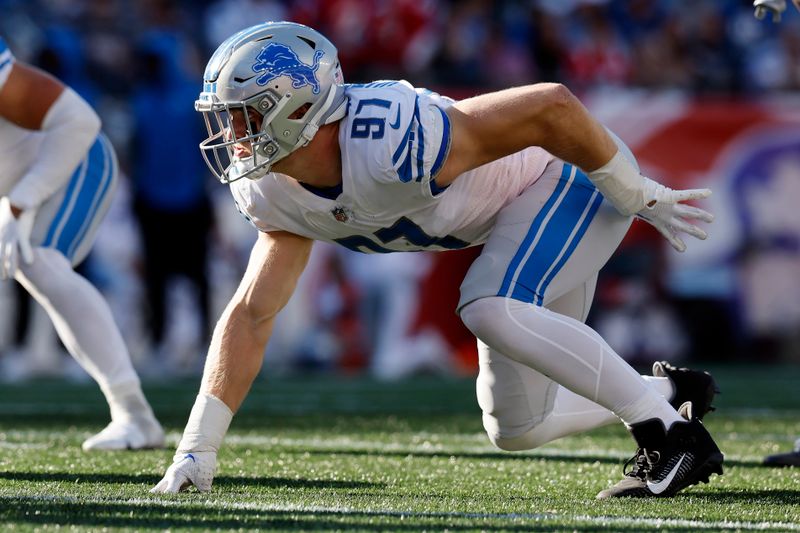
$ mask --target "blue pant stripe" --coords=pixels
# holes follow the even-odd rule
[[[541,284],[541,288],[537,292],[537,305],[542,305],[544,295],[549,285],[572,254],[582,239],[602,202],[603,198],[596,189],[589,203],[584,211],[583,219],[579,227],[569,243],[568,246],[557,263],[546,278]]]
[[[561,174],[561,178],[557,183],[555,189],[543,207],[534,219],[526,235],[508,267],[499,291],[497,296],[509,296],[508,291],[514,279],[521,262],[525,259],[531,246],[536,244],[537,237],[540,233],[541,226],[552,216],[555,209],[562,200],[568,184],[568,165],[565,164]]]
[[[50,226],[43,242],[43,246],[52,248],[59,239],[64,226],[71,216],[77,197],[80,192],[88,171],[89,163],[88,154],[74,172],[67,187],[64,198],[55,217]]]
[[[55,248],[70,259],[90,226],[101,199],[107,190],[113,174],[113,160],[102,136],[98,136],[81,165],[71,179],[62,204],[48,231],[44,246]]]
[[[560,268],[556,268],[560,259],[565,255],[565,251],[576,234],[582,218],[585,218],[587,207],[596,191],[593,186],[587,187],[581,182],[582,173],[576,168],[565,164],[571,174],[571,186],[564,200],[558,207],[548,226],[547,236],[541,240],[530,255],[530,258],[523,267],[517,279],[517,283],[512,294],[512,298],[531,303],[541,304],[544,295],[543,290],[544,281],[550,274],[554,277]]]
[[[85,218],[96,190],[96,184],[98,176],[98,155],[102,157],[102,148],[99,143],[99,138],[90,149],[87,157],[88,161],[87,171],[85,177],[78,190],[76,199],[57,240],[55,247],[67,257],[69,257],[68,251]]]
[[[565,173],[570,173],[569,189],[561,202],[556,207],[553,215],[547,223],[547,230],[533,247],[514,281],[511,297],[518,300],[541,305],[547,288],[569,258],[584,235],[603,199],[583,173],[573,166],[565,164],[565,169],[562,173],[562,180]]]
[[[86,214],[83,223],[68,249],[67,257],[72,258],[81,242],[82,242],[88,230],[91,226],[98,211],[109,190],[113,177],[113,160],[106,140],[100,142],[103,158],[102,175],[88,214]]]

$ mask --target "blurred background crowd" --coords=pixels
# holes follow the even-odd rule
[[[97,109],[117,150],[125,178],[83,271],[106,295],[130,347],[134,363],[145,379],[199,373],[212,326],[239,280],[256,233],[237,213],[226,188],[211,179],[196,147],[206,132],[192,106],[201,85],[203,65],[218,44],[237,30],[264,20],[290,19],[319,29],[337,46],[348,82],[401,78],[458,98],[498,88],[541,81],[562,81],[631,146],[645,171],[666,184],[711,187],[715,192],[707,207],[717,214],[708,243],[695,242],[679,257],[645,224],[637,224],[602,274],[590,322],[627,360],[642,362],[657,359],[773,362],[800,359],[800,175],[800,19],[792,10],[779,25],[753,19],[751,1],[655,0],[0,0],[0,33],[18,58],[40,66],[72,86]],[[270,372],[304,371],[365,372],[390,380],[418,372],[470,374],[477,368],[474,341],[453,312],[461,278],[478,251],[367,256],[319,244],[267,351]],[[60,347],[46,315],[12,284],[0,285],[0,358],[5,380],[40,374],[83,377]],[[12,369],[8,361],[26,361]]]

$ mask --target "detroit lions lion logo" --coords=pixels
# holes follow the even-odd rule
[[[257,73],[262,73],[256,81],[257,84],[262,86],[281,76],[289,76],[292,81],[292,87],[298,89],[307,85],[311,85],[313,94],[319,94],[320,86],[315,74],[319,67],[319,62],[324,53],[321,49],[315,52],[312,65],[308,65],[300,61],[296,53],[288,46],[277,43],[270,43],[258,54],[256,63],[252,66],[252,70]]]

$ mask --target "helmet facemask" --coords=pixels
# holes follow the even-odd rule
[[[342,74],[335,47],[322,35],[308,27],[289,22],[268,22],[244,30],[232,36],[218,48],[207,65],[204,77],[204,88],[195,104],[195,109],[203,114],[209,137],[199,145],[205,161],[217,179],[226,184],[242,178],[258,179],[266,175],[275,164],[312,140],[321,125],[338,120],[345,114],[346,106]],[[259,128],[248,111],[253,110],[262,118]],[[242,145],[250,147],[250,154],[242,153]],[[239,121],[239,112],[243,118],[244,125]],[[238,125],[238,137],[234,122]]]
[[[217,179],[225,184],[243,178],[257,179],[267,174],[273,164],[279,160],[277,143],[271,136],[267,127],[271,118],[279,113],[288,102],[288,98],[281,98],[270,89],[247,100],[238,102],[212,102],[201,98],[195,104],[196,110],[202,113],[209,137],[200,144],[201,152],[208,166]],[[233,121],[233,113],[241,113],[245,124],[245,136],[238,137]],[[250,155],[246,157],[235,155],[236,145],[249,145]],[[257,126],[251,118],[249,109],[255,110],[261,117],[261,124]]]

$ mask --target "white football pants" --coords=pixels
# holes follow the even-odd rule
[[[94,286],[72,269],[88,254],[100,223],[109,206],[117,179],[117,162],[113,149],[107,139],[101,134],[73,174],[68,184],[45,202],[37,212],[31,239],[35,258],[31,264],[21,264],[16,278],[47,312],[66,349],[99,385],[109,403],[113,420],[126,419],[142,414],[153,415],[141,392],[139,379],[131,363],[125,343],[106,302]]]
[[[665,398],[673,393],[668,378],[643,378],[612,350],[594,330],[584,324],[593,297],[597,274],[624,237],[632,219],[617,214],[578,168],[554,160],[545,170],[541,178],[501,212],[481,255],[471,267],[461,287],[460,316],[478,339],[480,370],[477,382],[477,394],[487,435],[499,448],[511,450],[529,449],[563,436],[623,419],[628,424],[659,417],[667,426],[681,418]]]

